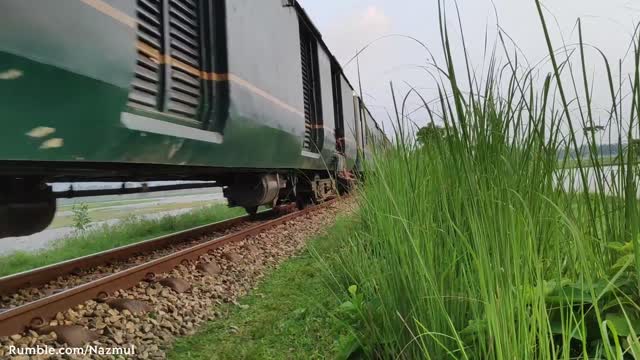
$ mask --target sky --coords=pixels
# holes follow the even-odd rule
[[[352,83],[357,84],[357,67],[355,62],[347,63],[359,50],[374,40],[387,35],[402,35],[414,37],[421,42],[438,58],[442,55],[439,32],[437,0],[299,0],[323,35],[324,40],[342,65]],[[554,45],[573,44],[578,42],[577,19],[581,18],[585,42],[603,51],[613,64],[627,55],[623,73],[633,70],[631,55],[627,54],[635,26],[640,20],[640,4],[635,0],[548,0],[543,2]],[[365,100],[376,118],[388,130],[392,126],[387,114],[393,113],[390,86],[391,81],[397,93],[403,95],[413,86],[427,98],[435,97],[434,89],[435,83],[423,68],[429,60],[428,51],[415,41],[400,36],[393,36],[376,42],[360,55],[361,78]],[[516,49],[532,64],[544,59],[548,52],[534,0],[458,0],[458,6],[464,35],[473,67],[482,70],[486,37],[490,43],[495,41],[498,27],[513,41],[512,49]],[[594,84],[594,103],[604,109],[609,102],[605,73],[600,58],[595,50],[588,49],[586,58],[589,77]],[[450,27],[457,27],[454,1],[444,0],[448,9]],[[428,122],[423,114],[411,118],[421,127]],[[419,98],[410,99],[411,106],[420,107]],[[453,49],[460,55],[461,47]]]

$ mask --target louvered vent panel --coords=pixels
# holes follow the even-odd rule
[[[315,108],[314,93],[312,75],[312,59],[311,46],[307,34],[303,31],[301,31],[301,53],[304,107],[305,121],[305,130],[303,148],[311,151],[313,142],[313,133],[312,124],[314,123],[313,119]]]
[[[161,68],[159,57],[162,42],[161,19],[161,0],[137,0],[137,7],[138,33],[138,41],[140,44],[137,56],[137,61],[135,73],[135,77],[132,83],[132,88],[129,97],[129,104],[133,106],[150,110],[157,110],[159,97]]]
[[[201,68],[200,35],[200,20],[198,16],[199,0],[169,0],[169,13],[170,23],[169,34],[170,48],[169,52],[174,61],[171,68],[171,76],[167,112],[193,119],[197,118],[201,100],[201,94],[202,86],[199,74]]]

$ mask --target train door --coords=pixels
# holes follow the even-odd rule
[[[367,123],[367,114],[365,106],[362,100],[363,99],[359,99],[359,107],[361,115],[360,118],[360,122],[361,132],[360,134],[363,153],[366,153],[366,151],[368,143],[367,130],[368,132]]]
[[[355,93],[353,98],[354,104],[354,112],[356,128],[356,140],[358,152],[357,159],[357,163],[362,164],[364,163],[364,147],[365,145],[364,140],[364,136],[363,117],[362,104],[360,99]],[[362,165],[358,165],[359,168]]]
[[[301,18],[299,27],[300,35],[302,81],[304,101],[305,131],[303,145],[303,154],[319,154],[322,149],[324,141],[324,135],[320,75],[318,57],[318,42],[310,28]]]
[[[332,74],[333,90],[334,110],[335,128],[336,150],[339,154],[345,155],[346,149],[345,133],[344,116],[342,98],[342,75],[339,67],[334,60],[332,63]]]

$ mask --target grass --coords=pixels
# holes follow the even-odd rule
[[[97,209],[107,207],[121,206],[126,205],[139,204],[153,202],[158,199],[132,199],[130,200],[113,201],[95,202],[90,202],[86,204],[90,210]],[[71,211],[74,205],[75,204],[79,204],[83,201],[76,201],[72,204],[63,205],[58,207],[58,211]]]
[[[421,147],[411,142],[405,124],[405,101],[418,93],[412,90],[405,98],[396,100],[396,146],[380,153],[367,171],[367,183],[360,193],[360,227],[348,240],[338,262],[326,272],[337,292],[349,288],[349,295],[343,298],[358,315],[358,320],[350,324],[359,339],[359,351],[375,359],[640,359],[640,220],[637,197],[637,148],[631,147],[614,166],[618,175],[610,179],[595,151],[597,139],[593,132],[582,139],[582,128],[594,127],[595,109],[591,99],[594,86],[611,90],[607,122],[620,143],[633,144],[640,112],[640,38],[636,35],[633,73],[614,75],[606,60],[601,67],[609,82],[591,85],[580,22],[577,27],[579,41],[569,52],[555,51],[540,3],[536,1],[549,52],[550,73],[528,68],[512,57],[515,52],[499,40],[481,74],[471,70],[463,36],[459,47],[462,58],[455,62],[451,44],[454,40],[442,2],[439,8],[443,64],[429,64],[440,95],[436,101],[424,102],[427,123],[443,123],[443,133],[431,136]],[[590,164],[578,159],[575,169],[565,169],[565,161],[558,163],[558,153],[568,147],[578,153],[583,141],[590,145]],[[570,67],[562,54],[576,58]]]
[[[59,211],[71,210],[75,203],[76,204],[86,202],[90,209],[126,205],[156,202],[163,199],[178,198],[186,196],[195,196],[199,195],[208,196],[216,192],[206,191],[193,192],[191,191],[185,192],[181,190],[174,191],[155,193],[150,193],[144,194],[139,198],[122,199],[123,195],[110,195],[90,198],[67,200],[63,201],[59,206]]]
[[[317,260],[317,255],[334,259],[332,255],[341,246],[353,227],[349,220],[341,219],[328,235],[311,241],[310,246],[311,250],[289,260],[271,273],[261,285],[248,296],[240,300],[241,304],[249,307],[244,308],[231,304],[226,304],[221,307],[222,318],[214,321],[200,331],[197,335],[179,340],[169,354],[169,359],[337,359],[352,343],[349,329],[344,320],[344,315],[340,310],[338,299],[328,287],[323,276],[323,263]]]
[[[89,216],[92,222],[99,222],[113,219],[117,219],[129,216],[142,216],[155,213],[202,207],[212,203],[209,201],[195,201],[197,202],[185,203],[178,203],[160,204],[137,208],[128,209],[116,208],[116,209],[97,207],[92,208],[89,205]],[[73,214],[68,214],[70,215],[56,217],[50,226],[52,229],[64,227],[70,227],[74,225]]]
[[[0,277],[60,262],[135,243],[178,231],[227,219],[245,214],[242,209],[234,208],[229,208],[225,205],[215,205],[209,207],[198,209],[186,214],[175,216],[167,216],[157,219],[142,220],[135,217],[130,217],[115,225],[104,225],[94,230],[90,230],[84,233],[79,233],[58,241],[51,248],[41,251],[32,253],[28,252],[18,252],[0,257]]]

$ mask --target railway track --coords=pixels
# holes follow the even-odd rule
[[[88,300],[108,301],[111,294],[117,291],[131,288],[143,281],[158,281],[160,274],[167,273],[182,264],[197,262],[200,269],[206,272],[210,264],[200,260],[203,255],[209,254],[226,244],[240,241],[324,207],[328,206],[336,200],[294,212],[290,206],[259,214],[255,217],[245,216],[168,235],[140,243],[18,274],[0,279],[0,307],[9,306],[0,310],[0,336],[9,336],[31,330],[38,330],[49,325],[50,321],[60,312],[67,310]],[[168,287],[181,285],[170,281]],[[72,284],[60,288],[60,284]]]

